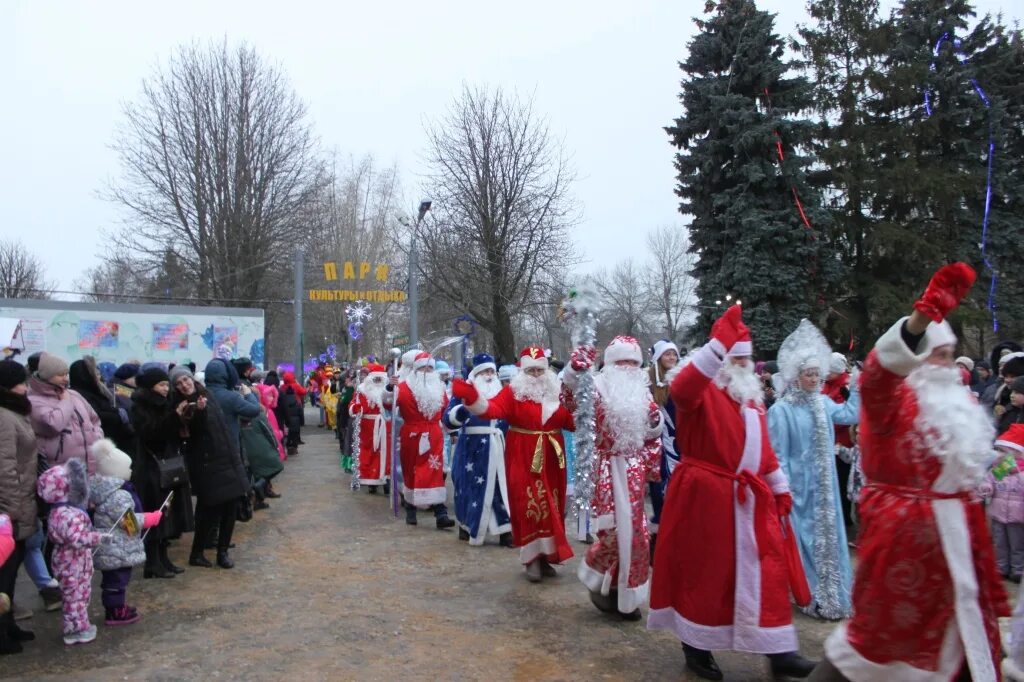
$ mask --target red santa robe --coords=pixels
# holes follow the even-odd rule
[[[432,415],[422,414],[411,389],[405,381],[398,386],[397,406],[403,421],[399,435],[399,453],[403,479],[402,492],[406,503],[420,508],[445,503],[447,495],[443,471],[443,434],[440,423],[443,412],[447,404],[447,396],[443,391],[438,410]]]
[[[774,497],[790,490],[770,443],[763,406],[751,404],[741,405],[713,381],[724,361],[711,345],[722,346],[715,339],[697,351],[670,384],[670,395],[676,407],[677,438],[681,459],[670,480],[661,519],[651,594],[648,628],[669,630],[688,645],[706,650],[733,650],[764,654],[797,651],[797,635],[791,621],[789,576],[780,523]]]
[[[904,378],[925,359],[929,349],[923,340],[918,354],[912,352],[900,336],[905,317],[879,339],[861,374],[862,413],[860,430],[861,462],[867,482],[860,495],[859,510],[862,525],[853,593],[854,617],[834,631],[824,646],[829,660],[850,680],[898,680],[908,682],[953,679],[962,668],[965,654],[974,680],[996,680],[1001,649],[996,617],[1010,615],[982,505],[965,486],[954,465],[937,459],[923,444],[924,438],[914,425],[919,412],[915,394]]]
[[[849,372],[843,372],[834,378],[823,383],[822,389],[822,393],[838,404],[842,404],[846,402],[842,389],[848,388],[850,377]],[[852,440],[850,430],[850,426],[837,424],[835,426],[835,444],[847,447],[852,447]]]
[[[349,407],[349,413],[355,419],[359,419],[359,446],[358,475],[360,483],[366,485],[379,485],[387,482],[391,472],[391,459],[389,455],[389,446],[391,439],[391,423],[386,419],[381,405],[369,398],[359,386]]]
[[[520,561],[526,565],[543,556],[552,564],[560,564],[574,555],[565,535],[564,524],[567,480],[563,430],[575,431],[572,413],[558,401],[542,404],[531,400],[517,399],[511,387],[507,385],[490,401],[480,398],[468,407],[471,412],[486,419],[504,419],[510,424],[506,439],[505,463],[513,541],[520,549]]]
[[[620,452],[616,447],[616,435],[609,430],[605,417],[605,399],[599,380],[596,384],[595,414],[596,426],[595,450],[597,477],[591,507],[591,527],[596,530],[596,540],[588,549],[577,570],[577,576],[591,591],[608,595],[612,589],[616,589],[617,609],[622,613],[630,613],[648,602],[650,588],[650,542],[644,503],[647,482],[660,480],[662,425],[660,419],[654,428],[644,424],[645,438],[642,446],[632,451]],[[651,398],[648,413],[660,414],[658,406]],[[567,396],[566,405],[575,411],[571,396]],[[567,378],[573,372],[569,368]]]

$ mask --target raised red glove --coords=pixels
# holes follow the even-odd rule
[[[740,339],[746,329],[742,319],[742,307],[738,304],[734,304],[714,323],[711,332],[711,337],[719,341],[727,351]]]
[[[454,396],[459,398],[467,405],[471,405],[479,400],[479,393],[475,386],[461,378],[455,378],[452,385],[452,392]]]
[[[946,318],[952,310],[956,308],[966,295],[975,281],[976,274],[973,268],[964,262],[956,262],[942,267],[933,275],[923,296],[915,302],[914,308],[927,316],[935,322],[940,322]]]
[[[787,493],[784,493],[775,495],[775,500],[778,516],[787,516],[791,513],[793,502],[791,494]]]
[[[577,347],[572,353],[570,360],[570,364],[573,370],[580,372],[585,371],[591,368],[596,357],[596,350],[593,346],[587,345]]]

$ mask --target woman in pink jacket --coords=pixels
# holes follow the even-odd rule
[[[65,361],[54,355],[44,352],[40,358],[38,370],[30,379],[28,396],[32,406],[31,423],[38,440],[39,450],[44,456],[48,466],[56,466],[74,458],[81,459],[86,463],[89,474],[95,473],[95,463],[89,455],[90,447],[103,437],[99,417],[85,399],[75,391],[68,388],[69,378],[69,366]]]
[[[265,384],[261,381],[253,386],[258,390],[261,404],[266,408],[266,416],[276,439],[280,460],[283,461],[287,458],[283,443],[284,435],[280,427],[276,414],[276,410],[278,402],[278,389],[274,386]]]

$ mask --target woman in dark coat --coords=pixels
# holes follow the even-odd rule
[[[217,525],[217,564],[226,570],[234,565],[228,554],[240,499],[248,494],[250,489],[249,480],[241,458],[238,439],[229,429],[224,415],[215,401],[208,398],[207,391],[187,375],[176,376],[171,402],[182,407],[188,434],[183,441],[183,449],[188,461],[192,487],[197,497],[196,514],[196,526],[189,563],[194,566],[209,567],[213,566],[203,553],[206,540]]]
[[[151,368],[136,377],[137,388],[133,395],[132,421],[137,438],[136,455],[133,462],[133,482],[145,509],[158,509],[170,491],[161,488],[159,470],[156,458],[164,459],[179,455],[184,407],[177,411],[167,397],[170,391],[168,374],[160,368]],[[174,496],[159,525],[150,530],[145,542],[147,560],[143,577],[171,578],[184,570],[172,564],[167,553],[169,540],[178,538],[184,533],[195,529],[190,488],[187,482],[174,489]]]
[[[96,366],[95,360],[91,355],[73,362],[69,368],[70,387],[81,395],[95,411],[100,420],[100,425],[105,437],[113,441],[117,448],[127,453],[135,452],[135,443],[134,432],[128,412],[119,406],[114,395],[101,381]]]

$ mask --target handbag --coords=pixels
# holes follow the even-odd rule
[[[157,465],[159,476],[159,485],[162,490],[168,490],[180,487],[186,483],[188,479],[188,475],[187,468],[184,456],[179,452],[169,457],[162,458],[154,456]]]

